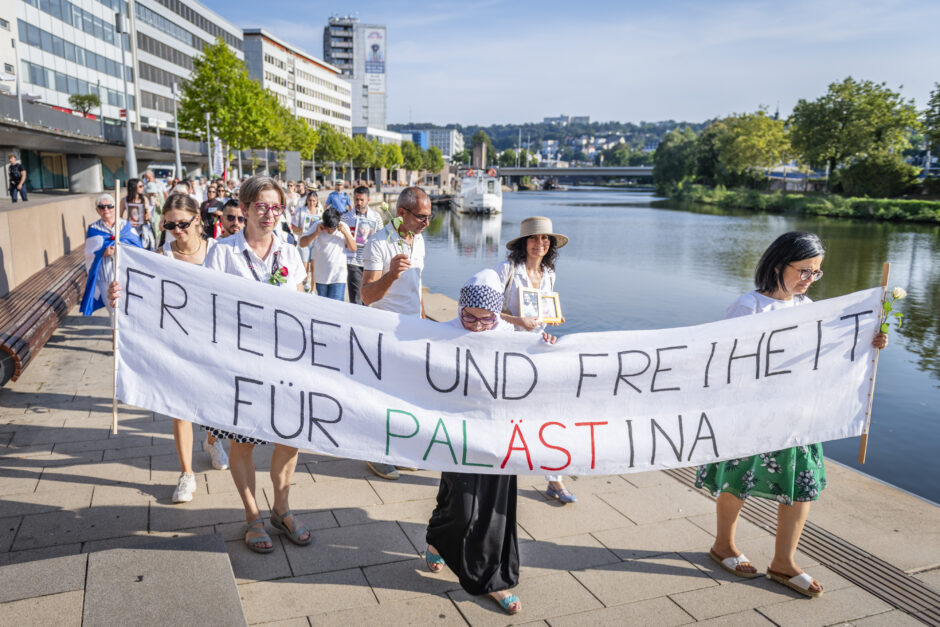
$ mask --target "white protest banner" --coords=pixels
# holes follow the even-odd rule
[[[122,285],[118,396],[126,403],[202,424],[330,455],[455,472],[609,474],[693,465],[860,434],[863,425],[872,370],[872,339],[879,323],[880,289],[867,290],[812,304],[686,328],[577,334],[562,337],[554,347],[527,333],[467,333],[453,326],[343,303],[208,270],[125,246],[117,275]]]

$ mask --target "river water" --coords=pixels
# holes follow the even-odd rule
[[[551,218],[556,231],[571,238],[556,262],[557,282],[566,323],[556,328],[557,335],[590,331],[661,328],[693,325],[722,318],[726,307],[740,294],[753,289],[753,272],[764,249],[778,235],[794,229],[819,233],[826,246],[825,276],[809,290],[809,297],[819,300],[879,285],[883,261],[891,262],[890,286],[904,286],[909,296],[899,304],[904,316],[904,328],[891,334],[891,345],[880,356],[867,461],[863,466],[857,463],[858,437],[825,443],[826,456],[940,504],[940,309],[940,227],[735,212],[665,200],[646,192],[574,187],[570,191],[505,193],[503,214],[489,217],[467,216],[439,210],[425,232],[427,252],[424,282],[430,289],[456,298],[460,287],[471,274],[505,259],[505,242],[519,234],[520,220],[537,214]]]

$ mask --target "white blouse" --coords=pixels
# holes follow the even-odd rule
[[[520,288],[536,288],[532,285],[524,264],[515,265],[507,259],[494,268],[504,286],[504,305],[514,317],[520,315],[520,304],[519,300]],[[542,295],[554,293],[555,271],[545,268],[542,273],[541,284],[537,287]],[[543,324],[532,331],[541,333],[547,325]],[[524,327],[516,326],[516,331],[525,331]]]

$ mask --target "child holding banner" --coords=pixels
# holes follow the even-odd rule
[[[795,562],[795,553],[812,501],[817,500],[826,483],[822,445],[818,443],[705,465],[698,469],[695,486],[707,488],[716,498],[717,533],[709,555],[732,574],[747,578],[761,576],[747,557],[736,548],[734,537],[738,518],[744,499],[751,495],[779,502],[774,556],[766,572],[768,577],[810,597],[819,597],[824,592],[821,584],[802,570]],[[727,309],[726,318],[757,314],[778,309],[797,306],[811,302],[805,294],[809,287],[823,276],[821,266],[826,252],[817,234],[790,231],[776,239],[763,254],[755,273],[756,290],[742,295]],[[887,347],[887,335],[878,333],[873,340],[873,347]]]
[[[494,475],[442,472],[436,507],[429,521],[426,533],[426,562],[430,572],[439,573],[446,563],[457,576],[462,588],[472,595],[489,594],[507,614],[515,614],[522,610],[519,598],[508,591],[518,584],[519,564],[516,521],[516,477],[512,475]],[[450,324],[470,332],[513,332],[513,326],[500,318],[503,302],[502,284],[494,270],[484,270],[471,277],[460,291],[459,314]],[[543,340],[554,344],[555,338],[543,332]]]

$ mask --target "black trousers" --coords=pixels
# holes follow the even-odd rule
[[[516,476],[454,473],[444,472],[441,477],[436,507],[428,523],[426,539],[444,559],[448,567],[457,575],[462,588],[472,595],[479,595],[511,588],[519,583],[519,562],[516,517]]]
[[[362,305],[361,292],[361,285],[362,281],[363,267],[349,264],[347,266],[347,287],[350,303]]]

